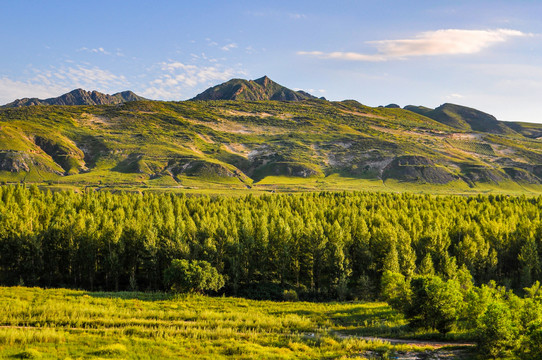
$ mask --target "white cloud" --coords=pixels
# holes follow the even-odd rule
[[[31,69],[34,75],[28,79],[23,81],[19,80],[14,80],[7,77],[0,78],[0,104],[7,103],[19,98],[30,97],[45,98],[58,96],[68,91],[78,88],[82,88],[88,90],[96,90],[106,92],[113,92],[119,89],[125,89],[129,88],[129,84],[125,77],[117,75],[97,67],[91,67],[80,65],[69,65],[71,66],[53,67],[47,70],[39,69]]]
[[[107,51],[102,47],[96,48],[91,48],[83,47],[77,50],[78,51],[82,51],[92,53],[102,54],[107,55],[111,55],[111,53]],[[118,56],[119,51],[117,49],[117,54]]]
[[[533,35],[516,30],[507,29],[481,30],[445,29],[420,33],[413,38],[407,39],[372,41],[367,43],[377,48],[377,54],[365,54],[353,52],[331,52],[327,53],[319,51],[299,51],[298,55],[307,55],[327,59],[335,59],[359,61],[381,61],[419,56],[455,55],[462,54],[472,54],[477,53],[495,44],[504,42],[512,38],[531,36]]]
[[[298,51],[297,54],[300,55],[305,55],[312,56],[324,59],[337,59],[341,60],[364,61],[382,61],[386,60],[386,56],[376,55],[371,55],[363,54],[352,52],[333,52],[327,53],[319,51],[309,51],[311,52],[303,51]]]
[[[209,66],[201,65],[184,64],[178,61],[161,62],[159,66],[163,73],[153,80],[147,88],[142,93],[142,95],[150,98],[167,100],[174,99],[179,99],[186,96],[186,88],[194,88],[198,86],[214,84],[218,81],[225,81],[235,76],[244,74],[243,70],[238,70],[215,63]]]
[[[110,88],[119,86],[126,87],[127,81],[125,77],[121,75],[116,75],[107,70],[104,70],[97,67],[87,67],[79,65],[79,66],[57,69],[52,72],[52,75],[59,78],[63,78],[67,84],[72,84],[72,86],[85,88],[89,90],[99,88]]]
[[[238,47],[237,44],[233,43],[231,43],[226,45],[222,47],[221,46],[221,50],[225,51],[229,51],[230,50]]]
[[[294,88],[295,91],[303,91],[307,92],[311,94],[319,93],[322,94],[326,92],[326,90],[322,89],[311,89],[313,88],[308,89]]]
[[[303,19],[307,17],[305,14],[295,13],[289,13],[288,16],[293,19]]]
[[[449,100],[456,100],[464,98],[464,96],[460,94],[456,93],[452,93],[452,94],[447,95],[445,98]]]
[[[47,98],[57,96],[70,90],[70,89],[62,86],[48,83],[42,83],[42,79],[37,79],[33,81],[16,81],[6,77],[0,78],[0,105],[2,105],[17,99],[28,97]]]

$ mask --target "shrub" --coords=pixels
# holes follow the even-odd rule
[[[283,299],[286,301],[298,301],[298,295],[296,291],[292,289],[288,290],[284,290],[283,295]]]
[[[532,326],[524,340],[522,344],[521,350],[522,350],[521,358],[527,360],[537,360],[542,359],[542,329],[539,323]]]
[[[501,356],[505,356],[517,346],[518,334],[517,328],[513,322],[510,310],[504,303],[498,302],[493,302],[488,305],[486,310],[479,320],[477,330],[477,339],[478,349],[480,353],[495,358]]]
[[[164,271],[164,280],[166,284],[170,285],[173,291],[179,293],[188,293],[186,292],[202,293],[209,290],[216,291],[223,287],[225,282],[224,277],[213,267],[207,261],[199,260],[192,261],[175,259],[168,268]]]
[[[411,302],[407,305],[406,314],[412,325],[416,326],[433,328],[444,334],[452,330],[456,323],[463,303],[463,299],[460,290],[460,286],[458,282],[454,280],[443,281],[442,279],[436,276],[418,276],[413,279],[411,283],[412,293]]]

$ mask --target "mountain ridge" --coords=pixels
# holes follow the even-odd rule
[[[106,94],[96,91],[89,91],[78,88],[59,96],[45,99],[31,98],[22,98],[1,106],[5,108],[40,105],[63,105],[67,106],[82,105],[113,105],[133,101],[147,100],[129,90],[116,93],[112,95]]]
[[[298,101],[318,98],[304,91],[295,91],[287,88],[273,81],[268,76],[264,76],[254,80],[236,79],[232,79],[226,82],[207,89],[190,100],[234,100],[257,101],[269,100],[284,101]]]
[[[445,103],[434,109],[421,106],[406,105],[403,109],[415,112],[421,115],[428,117],[458,130],[489,132],[497,134],[511,134],[516,131],[507,126],[505,122],[498,121],[494,116],[476,109],[456,104],[449,103]]]

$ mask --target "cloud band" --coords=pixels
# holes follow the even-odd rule
[[[445,29],[420,33],[413,38],[408,39],[369,41],[368,44],[373,45],[377,50],[377,54],[367,54],[352,52],[339,52],[301,51],[297,52],[298,55],[311,56],[326,59],[335,59],[355,61],[382,61],[420,56],[454,55],[465,54],[472,54],[477,53],[497,43],[505,42],[511,38],[531,36],[533,35],[516,30],[507,29],[481,30]]]

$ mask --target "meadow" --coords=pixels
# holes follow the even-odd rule
[[[258,301],[228,297],[208,297],[200,295],[171,295],[166,293],[120,292],[113,293],[19,287],[0,287],[0,358],[79,359],[119,358],[126,359],[154,359],[169,358],[214,359],[236,358],[247,359],[283,359],[382,358],[408,352],[422,352],[431,348],[365,340],[351,335],[361,333],[368,335],[386,334],[391,329],[400,329],[405,323],[403,317],[384,303],[338,302],[322,303]]]

